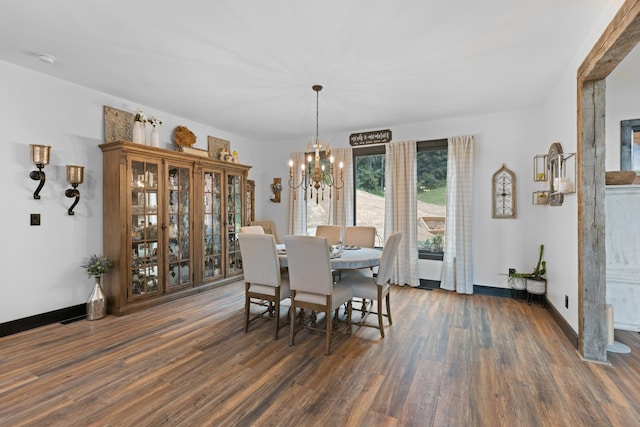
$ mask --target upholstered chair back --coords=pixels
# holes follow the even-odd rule
[[[285,236],[285,242],[291,290],[309,293],[327,295],[332,294],[333,280],[331,270],[327,239],[325,238],[309,236]]]

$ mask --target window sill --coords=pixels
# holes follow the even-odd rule
[[[443,252],[432,252],[424,250],[419,250],[419,259],[424,259],[442,261],[443,259]]]

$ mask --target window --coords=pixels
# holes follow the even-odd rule
[[[437,140],[433,141],[422,141],[417,143],[417,212],[418,248],[421,258],[436,259],[442,259],[444,248],[444,238],[446,214],[446,201],[447,193],[446,189],[447,169],[447,140]]]
[[[418,248],[421,258],[436,259],[442,259],[444,244],[444,234],[446,214],[447,139],[440,140],[420,141],[417,145],[417,210]],[[384,227],[385,145],[380,145],[365,147],[353,149],[355,191],[354,202],[355,224],[372,226],[376,227],[378,238],[377,244],[382,245],[384,236]]]
[[[376,228],[376,246],[382,246],[384,235],[384,225],[385,203],[384,199],[385,177],[385,145],[377,145],[368,147],[356,148],[353,150],[354,172],[354,180],[355,186],[354,199],[355,225],[362,226],[372,226]]]

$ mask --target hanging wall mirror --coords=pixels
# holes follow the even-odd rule
[[[625,171],[640,171],[640,119],[621,120],[621,131],[620,170]]]

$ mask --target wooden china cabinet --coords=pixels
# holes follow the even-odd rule
[[[247,198],[246,203],[247,209],[247,213],[246,217],[247,219],[247,223],[251,224],[252,221],[255,221],[255,180],[247,180],[247,195],[246,193]]]
[[[220,161],[195,155],[121,141],[99,145],[103,152],[103,198],[104,254],[115,263],[105,278],[104,285],[109,312],[119,315],[199,292],[237,280],[242,273],[242,262],[236,236],[240,227],[248,223],[246,197],[247,176],[250,166]]]

